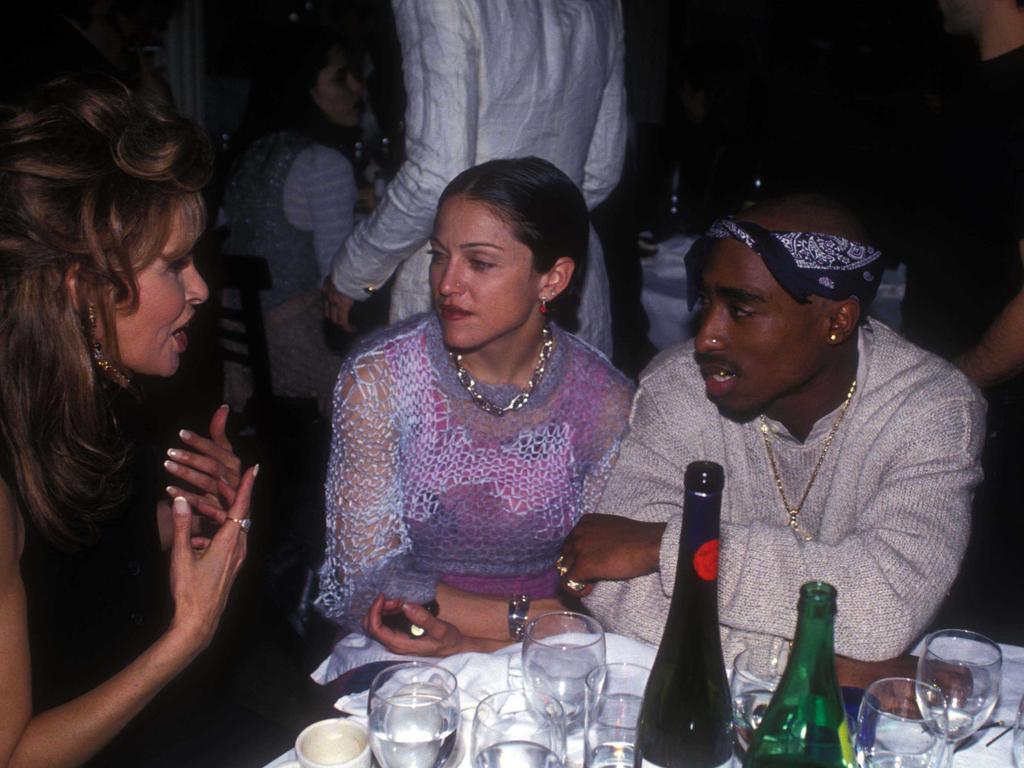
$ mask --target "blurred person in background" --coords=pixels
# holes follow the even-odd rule
[[[170,100],[170,89],[151,59],[147,48],[157,37],[157,31],[165,25],[175,3],[158,3],[145,0],[44,0],[29,4],[10,4],[4,10],[4,24],[0,26],[0,45],[11,65],[0,70],[0,103],[9,104],[20,102],[34,89],[61,75],[76,73],[99,73],[114,76],[134,88],[147,88]]]
[[[999,357],[1013,357],[1018,344],[990,345],[981,338],[1022,286],[1021,243],[1024,238],[1024,7],[1016,0],[938,0],[946,33],[968,38],[976,46],[979,59],[958,91],[945,103],[933,156],[929,158],[933,175],[931,207],[935,216],[924,225],[927,248],[908,262],[907,296],[904,307],[904,329],[909,338],[948,357],[964,355],[962,366],[982,386],[992,385],[1013,375],[1018,364]]]
[[[274,286],[262,298],[274,394],[286,397],[316,397],[321,414],[327,414],[342,355],[327,339],[318,289],[330,272],[332,258],[352,230],[357,200],[356,178],[346,148],[350,150],[359,136],[362,85],[355,65],[338,37],[327,30],[282,33],[275,50],[269,52],[255,83],[247,115],[237,138],[240,153],[227,182],[220,222],[230,230],[222,249],[227,253],[266,257]],[[252,389],[242,368],[228,364],[226,372],[227,401],[241,408]]]
[[[908,265],[904,328],[909,338],[952,358],[984,391],[989,404],[987,437],[984,454],[985,479],[975,504],[973,530],[962,577],[952,593],[948,622],[975,626],[998,637],[1009,631],[1015,643],[1024,637],[1024,626],[1016,612],[1003,609],[1016,602],[1024,583],[1020,570],[1014,567],[1017,543],[1024,531],[1018,511],[1024,504],[1024,483],[1019,467],[1024,444],[1024,253],[1024,0],[938,0],[946,33],[967,39],[975,47],[978,60],[944,109],[937,147],[928,162],[934,167],[934,215],[916,235],[926,245]]]
[[[975,176],[972,182],[960,186],[962,211],[976,223],[975,242],[994,257],[997,252],[1008,266],[984,265],[991,282],[1015,275],[998,294],[987,296],[993,303],[985,310],[988,317],[996,308],[1000,310],[981,336],[959,358],[960,367],[981,387],[992,387],[1024,372],[1024,292],[1021,288],[1020,264],[1024,262],[1024,3],[1020,0],[939,0],[947,33],[969,36],[977,44],[980,61],[972,84],[971,114],[964,115],[961,130],[976,133],[971,140],[957,143],[957,153],[967,148],[967,157],[948,158],[962,174]],[[1015,286],[1016,294],[999,308],[998,302]],[[971,249],[970,259],[977,258],[977,249]],[[977,210],[982,207],[991,209],[982,214]]]

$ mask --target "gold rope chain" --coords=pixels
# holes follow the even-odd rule
[[[477,388],[477,383],[471,374],[462,364],[462,355],[449,350],[448,354],[455,367],[458,381],[470,395],[474,403],[487,413],[497,416],[502,416],[511,411],[517,410],[526,405],[537,385],[539,385],[546,371],[546,366],[554,347],[554,338],[549,326],[546,322],[542,329],[542,342],[537,363],[524,389],[513,397],[506,406],[498,406],[486,398]]]
[[[805,487],[799,502],[796,506],[791,505],[787,498],[769,438],[769,429],[763,413],[760,417],[760,430],[776,486],[778,490],[788,517],[788,526],[805,541],[809,541],[813,539],[812,535],[800,526],[799,516],[822,465],[829,451],[836,434],[844,418],[857,386],[856,378],[852,383],[838,415],[824,441],[824,447],[813,469],[809,480]]]

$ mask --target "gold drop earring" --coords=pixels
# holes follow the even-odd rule
[[[90,303],[87,310],[92,357],[96,365],[107,377],[120,386],[127,388],[130,383],[130,378],[124,371],[105,355],[100,342],[96,339],[97,319],[95,306]]]

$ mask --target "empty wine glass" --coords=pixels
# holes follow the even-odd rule
[[[864,693],[859,710],[855,742],[858,764],[864,768],[899,766],[903,768],[936,768],[943,755],[944,735],[935,729],[933,722],[946,707],[944,695],[937,686],[908,678],[885,678],[873,682]]]
[[[472,725],[472,768],[564,768],[566,741],[564,710],[554,697],[540,692],[531,692],[517,689],[495,693],[483,699],[477,706]]]
[[[928,635],[918,663],[917,680],[937,686],[945,697],[945,708],[933,708],[926,702],[920,702],[925,714],[947,741],[945,767],[951,768],[957,744],[972,735],[990,718],[999,698],[1002,658],[1002,653],[998,645],[981,635],[967,630],[952,629],[938,631]]]
[[[605,641],[603,629],[594,618],[577,613],[565,611],[543,614],[527,624],[524,636],[522,655],[522,668],[525,688],[529,691],[546,693],[556,698],[564,709],[568,731],[572,732],[582,728],[586,701],[586,677],[593,668],[605,663]]]
[[[1014,728],[1013,737],[1013,752],[1017,768],[1024,768],[1024,700],[1023,698],[1019,706]]]
[[[374,679],[369,691],[368,706],[370,740],[373,752],[381,768],[441,768],[447,764],[457,742],[457,732],[460,716],[458,688],[455,676],[444,668],[423,662],[408,662],[384,669]]]
[[[734,658],[730,683],[734,730],[734,745],[737,758],[741,763],[744,758],[752,736],[760,722],[785,669],[788,658],[788,645],[783,645],[779,653],[761,654],[750,648],[741,652]]]

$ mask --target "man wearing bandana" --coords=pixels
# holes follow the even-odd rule
[[[567,590],[586,596],[586,605],[608,630],[659,642],[674,584],[681,520],[684,469],[692,460],[714,460],[725,467],[719,571],[719,619],[727,664],[744,646],[775,654],[794,634],[799,586],[815,578],[837,586],[836,651],[859,660],[882,660],[902,654],[925,629],[955,577],[969,534],[971,495],[981,476],[979,458],[984,426],[984,402],[975,387],[949,363],[910,344],[881,323],[865,318],[883,267],[852,213],[826,198],[793,195],[760,204],[731,219],[717,221],[686,257],[691,301],[701,304],[700,326],[695,339],[661,353],[642,375],[618,462],[609,479],[599,513],[585,517],[567,541],[560,564]]]

